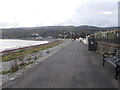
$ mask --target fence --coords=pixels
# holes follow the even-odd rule
[[[112,31],[102,32],[98,32],[89,36],[89,38],[93,38],[97,41],[105,42],[110,43],[116,44],[120,44],[120,31],[116,30]]]

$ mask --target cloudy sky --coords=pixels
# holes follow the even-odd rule
[[[26,27],[45,26],[51,26],[55,25],[57,26],[62,25],[60,26],[72,25],[76,26],[85,25],[90,25],[106,27],[107,26],[117,26],[118,24],[118,4],[119,0],[0,0],[0,28],[11,27]]]

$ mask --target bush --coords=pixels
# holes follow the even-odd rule
[[[0,73],[1,74],[5,75],[4,74],[12,73],[14,72],[10,70],[6,70],[1,72]]]
[[[13,65],[11,69],[14,73],[15,72],[19,70],[19,67],[17,65]]]

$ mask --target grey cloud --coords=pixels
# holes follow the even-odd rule
[[[76,25],[84,25],[84,24],[88,25],[103,26],[117,26],[118,22],[118,8],[117,6],[118,4],[114,2],[98,2],[100,3],[96,2],[90,2],[88,3],[87,3],[83,5],[77,9],[75,14],[74,17],[71,18],[65,21],[64,23]],[[102,12],[112,12],[112,14],[102,14]]]

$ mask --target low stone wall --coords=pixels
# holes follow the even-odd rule
[[[17,59],[9,61],[1,62],[2,64],[2,71],[6,70],[4,71],[11,70],[11,68],[15,65],[17,65],[20,69],[21,67],[19,65],[24,62],[25,63],[29,63],[27,62],[33,61],[37,58],[38,58],[43,55],[40,54],[44,51],[39,51],[39,52],[32,54],[26,54],[25,57],[21,58],[22,59]]]
[[[88,45],[88,39],[86,38],[79,38],[80,42],[84,43],[84,44]]]
[[[116,44],[107,43],[103,42],[97,42],[97,52],[101,53],[102,54],[106,52],[113,52],[115,48],[120,48],[120,45]]]
[[[19,64],[23,63],[27,63],[32,61],[36,61],[36,60],[40,59],[40,58],[45,56],[58,48],[58,46],[65,44],[65,43],[59,45],[57,46],[52,47],[54,48],[49,48],[45,50],[42,50],[36,53],[28,54],[27,54],[22,58],[9,61],[1,62],[0,62],[2,65],[1,69],[0,67],[1,71],[4,71],[11,70],[11,68],[15,65],[16,65],[20,68],[23,68],[19,66],[21,65]]]

